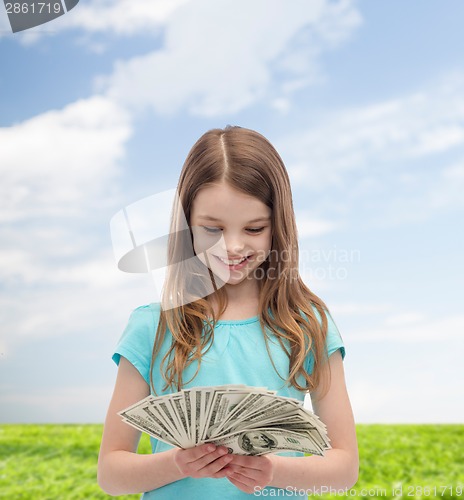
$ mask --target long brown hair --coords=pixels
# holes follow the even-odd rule
[[[161,312],[152,353],[150,380],[154,393],[153,374],[154,360],[160,351],[168,328],[172,335],[171,347],[161,361],[161,372],[165,383],[164,391],[169,387],[180,389],[197,375],[203,355],[214,340],[214,325],[227,308],[227,295],[223,288],[215,286],[213,292],[219,306],[219,313],[215,315],[211,302],[205,298],[211,292],[205,284],[216,282],[213,273],[197,259],[190,259],[193,242],[190,221],[193,200],[201,189],[224,182],[234,189],[255,197],[271,209],[272,247],[268,257],[261,265],[263,272],[258,280],[260,323],[268,346],[266,327],[274,334],[289,358],[289,374],[286,382],[303,391],[313,391],[322,381],[323,366],[327,358],[325,347],[327,332],[327,307],[303,282],[298,271],[298,244],[290,181],[284,164],[278,153],[266,138],[254,131],[245,128],[228,126],[224,129],[213,129],[204,134],[192,147],[183,166],[177,188],[178,201],[173,206],[168,247],[168,263],[177,263],[168,267],[161,302]],[[183,370],[195,361],[199,362],[194,376],[187,382],[183,381]],[[305,359],[311,351],[315,358],[311,375],[305,370]],[[320,325],[313,308],[318,311],[321,321]],[[303,386],[297,380],[301,375],[304,381]],[[176,302],[181,305],[173,307]]]

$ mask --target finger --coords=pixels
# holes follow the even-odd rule
[[[239,474],[244,477],[248,477],[254,481],[256,481],[261,477],[262,471],[257,469],[251,469],[248,467],[242,467],[239,465],[235,465],[232,461],[228,466],[229,471],[230,469],[230,473],[231,477],[234,474]]]
[[[260,476],[251,472],[251,474],[249,469],[243,469],[239,471],[235,470],[229,473],[228,472],[228,477],[239,481],[248,486],[256,484],[257,480]]]
[[[235,486],[239,489],[245,492],[250,494],[255,492],[255,491],[254,487],[246,485],[240,481],[230,477],[227,477],[228,480]]]
[[[222,456],[218,458],[204,467],[199,470],[199,473],[204,477],[215,477],[215,475],[219,474],[222,469],[228,465],[231,459],[230,455],[225,455],[227,456]],[[217,477],[225,477],[226,473],[224,475],[220,475]]]
[[[195,469],[200,470],[206,467],[217,460],[222,457],[228,456],[229,458],[222,463],[229,463],[232,458],[228,455],[227,448],[223,447],[217,447],[214,452],[210,452],[205,455],[201,457],[197,460],[188,464],[195,467]]]
[[[210,477],[215,478],[222,478],[227,477],[230,472],[231,472],[229,468],[229,464],[226,464],[224,467],[217,472],[212,474]]]
[[[189,463],[196,461],[209,454],[213,452],[217,449],[215,445],[210,443],[211,444],[205,444],[191,448],[186,449],[187,454],[187,458],[186,462]]]

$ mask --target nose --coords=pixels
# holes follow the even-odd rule
[[[245,246],[245,244],[243,240],[244,239],[239,236],[229,235],[226,237],[224,237],[226,249],[228,254],[233,255],[240,255],[243,250]]]

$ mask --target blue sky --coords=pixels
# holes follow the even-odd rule
[[[111,354],[132,309],[156,298],[150,278],[118,272],[114,258],[108,222],[123,207],[145,197],[175,187],[185,156],[196,139],[208,129],[233,124],[257,129],[275,143],[290,173],[300,240],[300,270],[307,285],[327,303],[346,343],[345,371],[357,422],[463,422],[464,415],[461,354],[464,344],[462,233],[464,174],[464,75],[462,22],[464,5],[457,0],[442,4],[429,0],[376,2],[348,0],[291,1],[83,0],[67,15],[27,32],[10,34],[6,13],[0,5],[0,398],[2,422],[103,422],[116,373]]]

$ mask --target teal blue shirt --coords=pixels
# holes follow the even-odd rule
[[[202,386],[232,384],[241,384],[262,387],[277,391],[278,395],[304,400],[305,393],[285,383],[289,370],[289,359],[272,332],[268,331],[268,345],[272,358],[272,362],[269,356],[259,321],[259,316],[242,320],[221,320],[216,323],[214,331],[214,341],[211,347],[202,358],[201,367],[196,377],[190,381],[198,366],[194,362],[184,371],[183,380],[188,382],[183,388]],[[118,365],[121,356],[125,357],[139,372],[146,382],[150,384],[149,371],[154,340],[160,314],[160,303],[153,303],[134,310],[116,348],[113,359]],[[254,497],[239,490],[225,478],[216,479],[208,478],[200,479],[186,478],[144,494],[143,499],[159,499],[188,498],[192,500],[201,499],[240,499]],[[340,348],[342,358],[345,358],[345,348],[339,332],[331,316],[327,313],[328,329],[326,344],[328,356]],[[161,395],[176,391],[163,391],[164,381],[159,374],[161,360],[171,345],[172,335],[166,334],[161,351],[154,363],[153,380],[157,394]],[[153,454],[173,448],[163,442],[150,437]],[[285,496],[285,490],[263,492],[262,496]],[[306,358],[306,368],[311,374],[313,365],[312,353]],[[281,453],[286,456],[304,456],[297,452]],[[291,490],[286,496],[297,497],[295,491]],[[269,486],[268,490],[279,490]],[[320,321],[319,312],[315,311]]]

